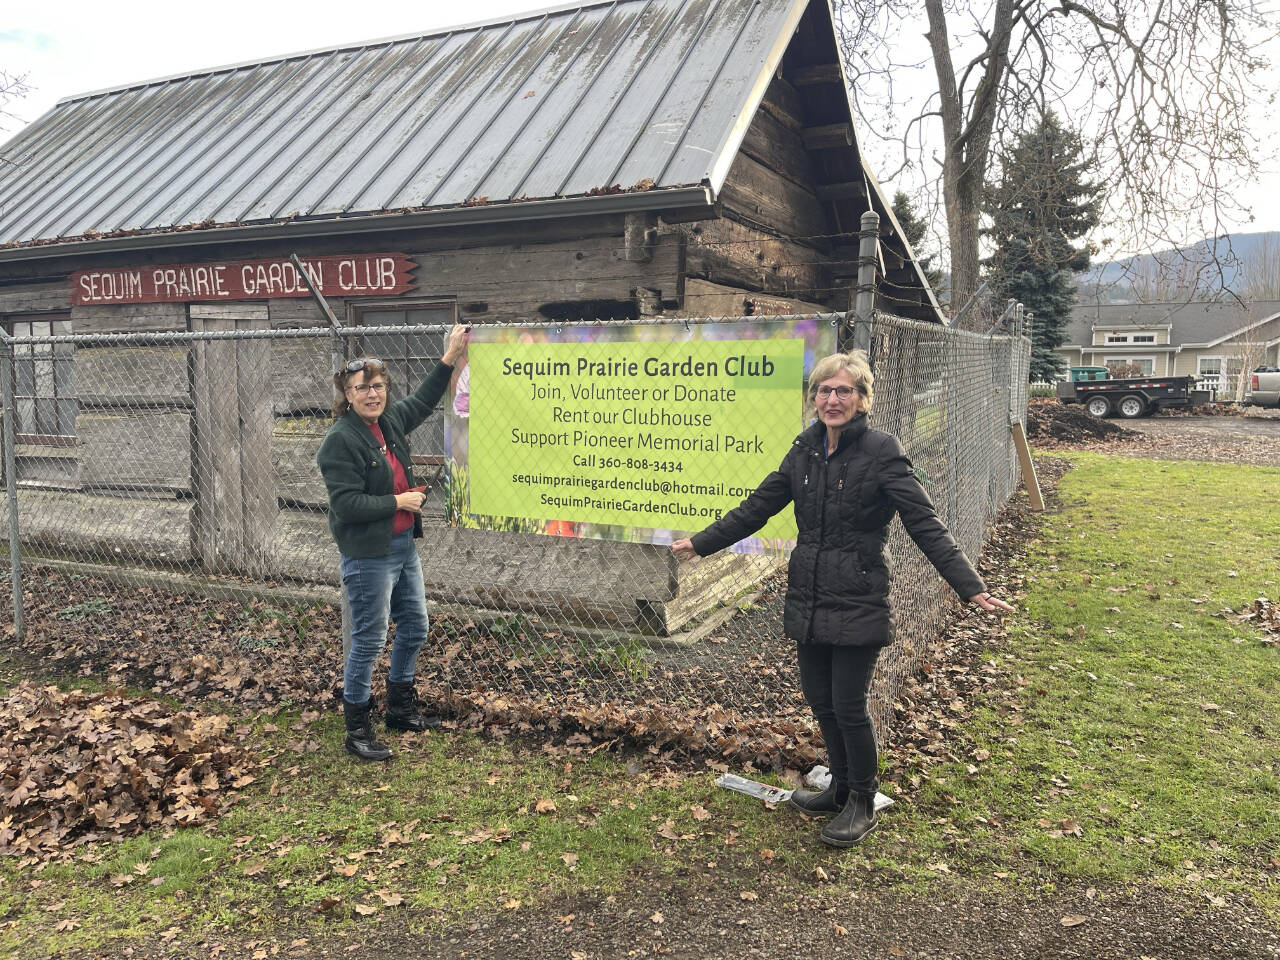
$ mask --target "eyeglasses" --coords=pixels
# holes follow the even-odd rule
[[[855,388],[843,385],[834,387],[823,385],[817,388],[816,395],[818,399],[828,399],[833,393],[841,400],[847,400],[853,395]]]
[[[367,358],[358,358],[347,361],[343,368],[343,372],[348,373],[353,373],[361,371],[367,366],[373,366],[380,367],[384,366],[383,362],[379,359],[371,357]]]
[[[387,385],[385,381],[376,381],[372,383],[366,383],[354,385],[350,387],[357,395],[364,396],[373,393],[383,393],[387,390]]]

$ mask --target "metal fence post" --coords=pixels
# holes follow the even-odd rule
[[[867,210],[861,216],[857,282],[854,307],[857,318],[850,347],[870,352],[872,335],[871,329],[875,306],[875,284],[878,261],[879,216],[875,211]]]
[[[8,512],[10,568],[15,639],[21,640],[25,634],[19,524],[16,485],[16,463],[15,446],[16,440],[13,374],[13,343],[9,336],[0,331],[4,343],[0,349],[0,401],[3,405],[2,439],[3,447],[3,464]]]

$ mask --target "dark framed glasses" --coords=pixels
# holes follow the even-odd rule
[[[359,372],[367,366],[375,366],[382,367],[386,365],[378,358],[368,357],[370,358],[358,358],[347,361],[344,366],[342,372],[349,374]]]

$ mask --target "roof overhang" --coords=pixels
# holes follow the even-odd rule
[[[1227,341],[1244,335],[1256,328],[1280,318],[1280,312],[1271,315],[1232,331],[1212,341],[1202,344],[1209,347],[1216,346]],[[1199,344],[1188,344],[1188,346],[1202,346]]]
[[[107,237],[14,246],[0,250],[0,263],[214,244],[245,243],[319,236],[353,235],[410,230],[428,230],[534,220],[627,213],[706,210],[708,216],[714,216],[715,202],[707,185],[680,188],[522,202],[485,204],[401,213],[326,218],[141,233]]]

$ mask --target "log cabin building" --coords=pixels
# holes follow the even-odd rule
[[[828,0],[612,0],[546,9],[507,19],[216,68],[68,98],[0,148],[0,320],[11,335],[325,326],[321,307],[306,295],[287,257],[325,274],[323,291],[343,325],[843,312],[852,306],[860,214],[873,208],[881,218],[877,306],[894,315],[941,322],[937,301],[858,147]],[[235,348],[156,348],[143,382],[121,383],[106,347],[59,350],[50,360],[13,360],[24,537],[71,546],[104,539],[93,532],[104,512],[132,519],[110,536],[116,553],[175,565],[332,581],[337,567],[332,552],[314,561],[283,555],[284,545],[314,535],[325,496],[311,461],[320,431],[300,428],[331,400],[330,370],[310,360],[315,345],[281,340],[236,354]],[[439,519],[424,562],[430,594],[492,606],[582,608],[584,618],[669,633],[714,592],[715,564],[681,584],[665,548],[453,529]],[[237,479],[202,476],[201,443],[218,470],[238,471],[242,490],[269,490],[223,511],[223,488]],[[57,493],[59,529],[40,531],[39,497]],[[400,360],[429,360],[439,342],[402,343]],[[269,396],[265,411],[219,409],[247,396]],[[415,441],[415,451],[439,454],[440,436]],[[626,561],[629,583],[619,586],[616,563]],[[482,570],[484,596],[468,596]]]

